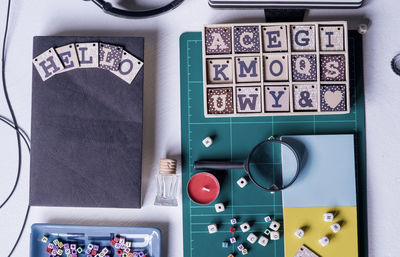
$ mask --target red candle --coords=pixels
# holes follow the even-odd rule
[[[187,187],[187,191],[188,195],[193,202],[200,204],[209,204],[215,200],[219,196],[220,187],[219,183],[216,177],[209,173],[205,172],[201,172],[194,175],[189,181]]]

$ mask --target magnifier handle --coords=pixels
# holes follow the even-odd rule
[[[194,164],[194,169],[199,170],[204,170],[202,169],[211,170],[219,170],[238,169],[243,169],[244,167],[244,163],[237,162],[223,161],[196,161]]]

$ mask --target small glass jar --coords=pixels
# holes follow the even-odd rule
[[[154,205],[169,206],[178,206],[177,198],[177,194],[179,182],[179,177],[176,173],[176,160],[170,159],[160,159],[160,165],[159,174],[156,175],[157,187],[157,194],[155,200]]]

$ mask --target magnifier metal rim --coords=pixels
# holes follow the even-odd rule
[[[274,139],[269,139],[259,143],[253,148],[245,161],[244,166],[244,168],[250,179],[256,186],[264,190],[274,192],[283,190],[287,188],[292,185],[297,178],[299,174],[300,168],[300,159],[297,153],[294,148],[287,143],[283,141]],[[295,175],[292,179],[288,184],[281,187],[276,187],[278,186],[273,187],[273,185],[267,188],[262,186],[258,183],[257,183],[253,177],[249,168],[249,166],[250,160],[256,149],[260,146],[264,144],[270,143],[274,143],[274,142],[285,146],[289,148],[295,156],[296,160],[297,167]]]

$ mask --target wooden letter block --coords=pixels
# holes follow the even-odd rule
[[[347,109],[346,106],[346,86],[344,85],[321,85],[320,91],[321,111],[325,112],[326,111],[344,111]]]
[[[291,27],[292,51],[315,51],[316,49],[315,30],[315,26],[313,25],[292,25]]]
[[[320,59],[321,67],[321,81],[344,81],[345,79],[345,56],[343,55],[321,55]]]
[[[343,34],[344,29],[343,26],[321,26],[320,29],[320,51],[340,51],[344,50],[344,32]]]
[[[257,112],[261,112],[261,88],[259,87],[237,87],[236,90],[236,94],[237,98],[236,102],[237,108],[237,112],[240,113]]]
[[[288,68],[288,55],[284,54],[272,54],[274,55],[269,55],[264,57],[264,81],[288,81],[289,77]]]
[[[265,89],[265,110],[268,112],[282,112],[289,111],[289,87],[287,86],[266,86]]]
[[[232,83],[233,79],[233,76],[232,61],[229,57],[225,59],[207,59],[207,79],[209,84],[228,84]]]
[[[77,43],[75,44],[80,64],[80,68],[95,68],[99,67],[99,45],[96,41],[91,43]]]
[[[207,27],[206,26],[205,31],[206,54],[227,54],[231,53],[231,31],[230,27],[217,27],[215,28]]]
[[[74,44],[69,44],[71,45],[66,45],[55,49],[64,67],[64,70],[60,71],[60,73],[63,72],[69,71],[80,67],[79,62],[75,46]]]
[[[233,88],[229,87],[230,88],[208,88],[207,90],[208,104],[208,113],[211,114],[228,114],[233,113],[234,109],[233,108]]]
[[[49,49],[33,59],[33,63],[43,81],[45,81],[58,73],[60,73],[64,68],[64,67],[56,52],[54,48]]]
[[[292,77],[293,81],[316,81],[317,79],[316,55],[293,55],[292,58]]]
[[[239,57],[235,59],[236,61],[236,80],[238,83],[247,82],[260,82],[261,78],[260,71],[260,57]]]
[[[234,45],[235,53],[256,53],[260,52],[260,48],[259,27],[257,26],[236,26],[232,29],[234,29]]]
[[[288,50],[287,29],[285,25],[281,25],[279,26],[270,26],[262,27],[263,47],[263,51],[266,52],[275,52],[286,51]]]
[[[309,110],[317,110],[317,99],[318,95],[317,88],[315,85],[309,84],[305,84],[307,85],[294,85],[293,91],[294,99],[294,110],[298,111]]]

